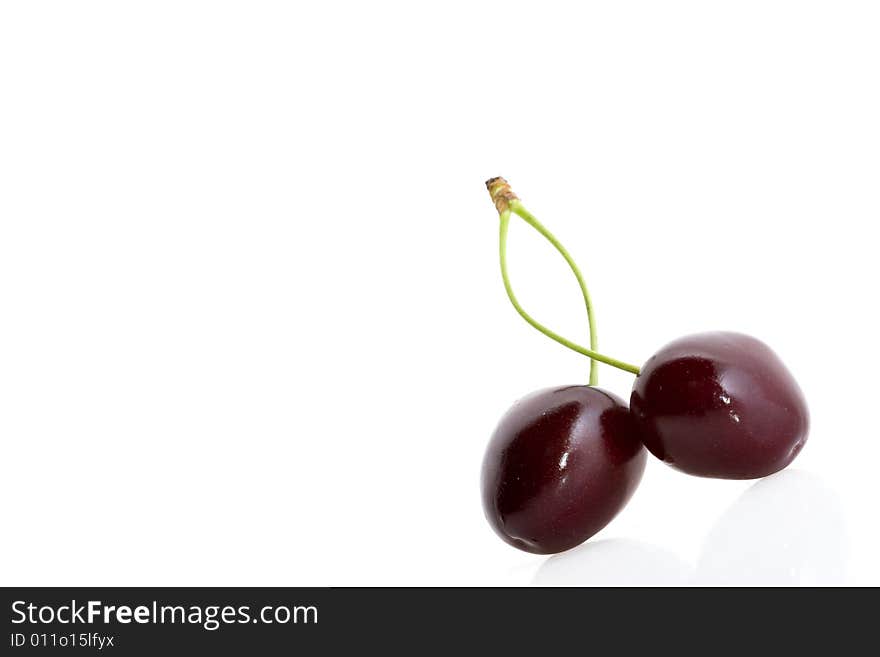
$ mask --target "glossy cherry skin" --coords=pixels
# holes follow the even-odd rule
[[[645,445],[657,457],[681,471],[698,476],[732,479],[748,479],[762,477],[783,469],[796,457],[808,437],[809,417],[805,399],[797,383],[776,354],[761,341],[746,335],[728,332],[713,332],[687,336],[668,344],[647,361],[636,379],[631,397],[631,411],[637,421]]]
[[[509,544],[528,552],[543,554],[557,553],[579,545],[607,525],[630,499],[643,474],[647,454],[637,434],[634,421],[625,404],[618,397],[598,388],[586,386],[568,386],[540,390],[516,402],[502,418],[490,441],[483,463],[481,484],[485,515],[496,533]]]

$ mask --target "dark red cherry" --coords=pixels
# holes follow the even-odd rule
[[[796,457],[807,439],[809,419],[805,399],[795,380],[773,351],[755,338],[732,332],[712,332],[687,336],[668,344],[648,360],[636,379],[631,397],[631,411],[638,422],[644,443],[655,456],[681,471],[700,476],[733,479],[748,479],[766,476],[784,468]]]
[[[625,505],[637,487],[645,468],[646,453],[637,434],[634,421],[625,404],[615,395],[594,387],[568,386],[537,391],[515,403],[501,420],[492,437],[483,461],[482,484],[484,510],[491,525],[503,540],[520,549],[539,554],[557,553],[579,545],[607,525]]]

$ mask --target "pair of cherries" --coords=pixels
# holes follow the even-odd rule
[[[582,277],[565,249],[523,206],[504,179],[494,178],[486,183],[501,217],[501,264],[505,287],[512,304],[528,322],[553,339],[592,358],[590,385],[573,385],[536,391],[515,403],[498,424],[484,457],[481,484],[485,514],[498,535],[514,547],[537,554],[557,553],[580,545],[607,525],[627,503],[638,486],[646,465],[647,450],[672,467],[691,475],[730,479],[762,478],[788,466],[806,442],[809,420],[806,403],[798,384],[774,352],[757,339],[739,333],[713,332],[685,336],[663,347],[639,369],[596,352],[592,309]],[[519,215],[551,241],[570,264],[581,285],[590,318],[591,349],[574,344],[537,323],[520,306],[511,289],[506,268],[506,234],[511,213]],[[628,406],[618,396],[595,386],[597,360],[637,374]]]

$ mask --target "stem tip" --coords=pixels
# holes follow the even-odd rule
[[[499,214],[503,213],[509,209],[509,203],[518,198],[512,191],[508,182],[503,177],[493,177],[486,181],[486,186]]]

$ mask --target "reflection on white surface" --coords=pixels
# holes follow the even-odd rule
[[[819,477],[802,471],[787,470],[761,480],[748,489],[720,518],[708,534],[696,570],[694,584],[707,585],[821,586],[842,584],[844,577],[845,548],[844,523],[840,503],[835,493],[828,488]]]
[[[692,568],[672,553],[642,542],[625,539],[608,539],[587,543],[569,551],[548,558],[539,569],[532,582],[537,586],[673,586],[685,584]]]
[[[844,524],[840,502],[835,494],[818,476],[791,469],[756,482],[721,516],[709,532],[695,568],[671,552],[642,542],[625,539],[614,539],[589,542],[575,549],[547,559],[534,576],[533,585],[540,586],[666,586],[686,585],[795,586],[838,585],[844,582],[845,544]]]

